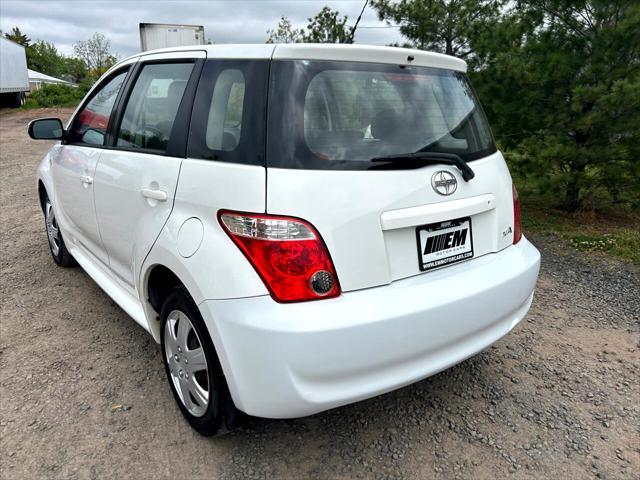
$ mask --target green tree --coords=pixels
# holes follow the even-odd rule
[[[564,209],[573,211],[589,204],[608,202],[637,203],[640,189],[640,45],[640,4],[631,0],[584,0],[572,2],[561,0],[526,0],[521,2],[496,25],[494,38],[481,45],[482,68],[472,74],[500,144],[508,150],[516,173],[535,184],[542,192],[560,195]]]
[[[28,68],[55,77],[60,77],[65,71],[65,59],[57,50],[55,46],[51,43],[39,40],[28,46],[26,50],[27,62]]]
[[[23,34],[18,27],[14,26],[10,32],[4,34],[5,38],[21,45],[27,48],[32,40],[26,36],[28,35]]]
[[[87,67],[85,63],[82,59],[75,57],[65,57],[64,60],[65,70],[63,78],[74,83],[79,84],[85,82],[88,78],[88,71]]]
[[[95,33],[92,37],[86,40],[76,42],[73,46],[74,54],[85,62],[89,71],[92,76],[99,76],[109,68],[117,61],[117,57],[111,52],[111,42],[102,33]]]
[[[379,18],[389,23],[400,25],[400,33],[409,40],[410,44],[416,48],[425,49],[463,58],[470,57],[474,52],[474,40],[479,36],[487,33],[499,16],[500,8],[505,2],[501,0],[372,0],[372,7],[377,10]]]
[[[298,43],[303,41],[304,29],[294,29],[290,21],[287,16],[282,16],[276,28],[267,30],[268,37],[265,43]]]
[[[372,0],[381,19],[401,25],[400,31],[413,46],[458,56],[468,61],[471,77],[488,114],[498,143],[506,153],[514,174],[542,193],[554,195],[568,211],[605,203],[623,203],[640,207],[640,2],[632,0],[516,0],[511,2],[484,0]]]
[[[315,16],[308,19],[309,22],[303,35],[303,41],[307,43],[348,43],[350,38],[351,30],[346,24],[348,19],[346,16],[339,18],[339,13],[326,6]]]

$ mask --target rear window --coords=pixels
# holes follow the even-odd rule
[[[394,65],[336,62],[274,61],[272,65],[269,100],[268,165],[274,167],[316,169],[357,169],[380,168],[382,164],[370,162],[372,158],[420,151],[429,152],[454,153],[469,161],[486,156],[497,151],[485,117],[465,75],[460,72],[424,67],[402,67]],[[395,163],[390,168],[402,168],[401,164]]]

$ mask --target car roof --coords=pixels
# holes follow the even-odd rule
[[[372,63],[379,63],[399,65],[411,65],[450,69],[462,71],[466,71],[467,65],[463,60],[450,56],[422,50],[393,47],[355,44],[280,44],[276,46],[272,59],[300,59],[334,61],[342,61]]]
[[[234,44],[204,45],[168,48],[148,51],[130,57],[118,63],[123,63],[138,58],[142,59],[146,56],[168,53],[173,53],[172,58],[179,58],[182,52],[186,57],[195,51],[206,52],[207,58],[232,59],[287,59],[379,63],[401,65],[410,65],[439,68],[454,70],[465,72],[467,68],[466,62],[455,57],[438,53],[415,49],[357,44],[313,44],[301,43],[299,44]]]

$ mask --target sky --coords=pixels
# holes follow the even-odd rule
[[[364,4],[364,0],[204,0],[197,1],[131,0],[92,1],[88,0],[0,0],[0,28],[5,32],[16,26],[33,40],[44,40],[53,43],[62,54],[72,55],[74,42],[91,37],[94,32],[100,32],[110,39],[113,52],[122,58],[139,51],[138,23],[168,23],[204,25],[205,35],[216,43],[264,43],[269,28],[274,29],[282,15],[286,15],[296,28],[305,27],[308,18],[313,16],[326,5],[349,17],[348,25],[354,23]],[[355,42],[362,43],[384,45],[402,40],[397,28],[391,27],[379,20],[375,11],[369,6],[364,13],[356,33]]]

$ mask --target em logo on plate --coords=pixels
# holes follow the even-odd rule
[[[457,187],[457,181],[455,177],[451,172],[442,170],[437,172],[433,174],[431,181],[432,188],[439,194],[445,196],[451,195],[456,191]]]

